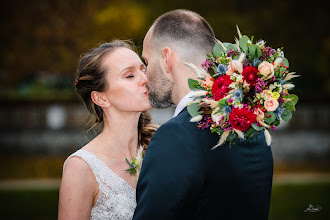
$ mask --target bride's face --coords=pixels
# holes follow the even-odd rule
[[[105,68],[107,72],[107,77],[108,89],[104,93],[112,107],[116,108],[120,111],[131,112],[141,112],[152,108],[151,107],[148,97],[148,94],[146,86],[147,82],[146,73],[146,67],[142,62],[137,54],[131,50],[126,48],[117,48],[111,53],[106,56],[105,57],[102,63],[103,68]]]

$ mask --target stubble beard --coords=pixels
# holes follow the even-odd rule
[[[157,68],[154,72],[153,80],[149,81],[149,82],[146,86],[148,89],[148,93],[151,106],[155,108],[162,109],[163,109],[175,106],[172,99],[173,87],[174,83],[163,75],[163,74],[159,68]],[[157,80],[157,83],[153,82]]]

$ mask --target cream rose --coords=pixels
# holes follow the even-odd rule
[[[264,90],[262,93],[262,95],[264,98],[265,99],[271,98],[273,95],[273,93],[269,90]]]
[[[270,75],[273,75],[274,73],[274,66],[266,61],[263,61],[258,67],[259,73],[264,76],[266,77]]]
[[[278,101],[277,100],[273,98],[270,98],[266,100],[264,104],[264,106],[268,112],[269,111],[272,112],[276,110],[279,105]]]

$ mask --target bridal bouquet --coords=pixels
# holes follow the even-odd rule
[[[271,145],[271,138],[269,130],[273,130],[280,125],[281,121],[288,121],[292,116],[292,111],[295,111],[295,106],[298,101],[298,97],[290,92],[294,86],[291,82],[292,78],[299,77],[293,72],[289,72],[289,62],[284,56],[283,48],[274,49],[266,45],[264,40],[253,43],[253,37],[250,38],[245,35],[241,35],[240,31],[237,26],[238,37],[235,40],[235,44],[227,43],[223,43],[217,40],[212,52],[201,66],[203,68],[198,68],[192,64],[185,63],[189,66],[196,72],[198,80],[188,79],[190,89],[193,90],[193,100],[188,105],[188,111],[192,117],[191,122],[197,122],[199,129],[208,129],[220,135],[220,139],[218,143],[214,148],[218,147],[227,141],[231,143],[236,139],[244,139],[253,137],[257,132],[264,132],[265,134],[267,145]]]

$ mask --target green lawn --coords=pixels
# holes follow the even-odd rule
[[[308,219],[313,220],[330,219],[330,213],[329,209],[330,201],[330,183],[321,182],[317,183],[295,183],[275,184],[273,187],[269,220],[303,220]],[[52,189],[34,190],[0,190],[0,207],[1,219],[33,219],[38,220],[45,219],[49,220],[57,218],[58,193],[58,189]],[[304,211],[309,204],[320,205],[323,209],[319,212],[313,213]]]
[[[317,183],[294,183],[278,184],[273,186],[271,202],[269,220],[317,220],[330,219],[330,182]],[[304,212],[310,203],[314,206],[319,205],[323,208],[318,212]]]
[[[58,189],[45,189],[39,190],[0,190],[0,199],[1,203],[0,206],[1,219],[5,219],[16,220],[20,219],[48,220],[57,219],[58,195]]]

